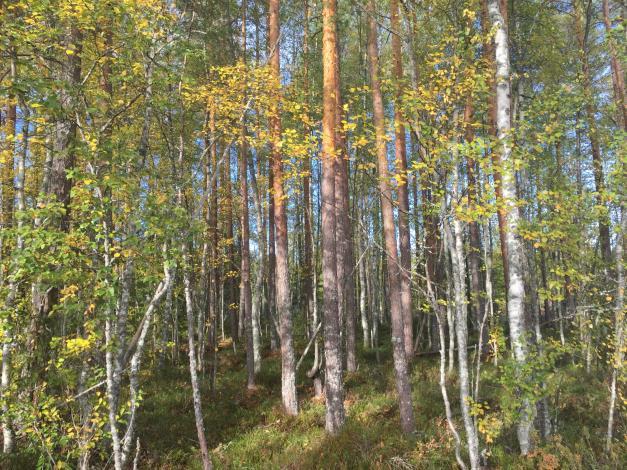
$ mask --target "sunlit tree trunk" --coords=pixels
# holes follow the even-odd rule
[[[492,170],[497,207],[498,228],[503,269],[505,288],[507,291],[509,283],[509,269],[506,236],[506,212],[504,206],[502,187],[502,183],[501,156],[497,147],[496,145],[491,150]],[[488,131],[492,139],[497,139],[497,124],[496,87],[495,77],[491,76],[490,87],[493,92],[488,94]],[[484,45],[484,57],[496,75],[495,50],[495,46],[493,40],[488,40]],[[482,18],[483,32],[487,35],[491,28],[492,23],[489,19],[488,4],[490,0],[483,0],[482,5]],[[500,10],[505,22],[504,27],[506,28],[507,5],[503,0],[499,0]]]
[[[184,289],[187,323],[188,345],[189,365],[195,421],[203,465],[203,470],[208,470],[212,469],[212,463],[209,454],[205,433],[204,420],[202,412],[202,406],[198,373],[198,367],[196,353],[194,318],[191,280],[188,266],[183,266],[183,273]],[[189,257],[187,254],[184,263],[189,263]]]
[[[0,421],[3,432],[3,453],[8,454],[13,452],[15,444],[13,425],[10,415],[10,406],[12,395],[10,391],[12,378],[13,356],[15,337],[15,327],[18,320],[10,313],[14,312],[18,294],[20,280],[17,276],[17,269],[13,266],[24,250],[24,238],[20,233],[24,223],[22,217],[16,217],[17,232],[15,246],[12,252],[11,272],[8,282],[8,291],[4,306],[9,314],[4,319],[2,326],[2,354],[0,388],[0,396],[2,396],[2,417]],[[29,129],[30,122],[29,117],[29,110],[21,99],[22,119],[22,129],[21,148],[18,155],[15,176],[15,194],[16,210],[19,215],[26,209],[25,198],[25,170],[28,151]],[[12,80],[16,79],[16,63],[12,58],[11,65]],[[13,127],[15,131],[15,121]]]
[[[610,54],[610,62],[612,73],[612,80],[614,92],[614,99],[616,103],[619,122],[622,121],[623,130],[627,131],[627,103],[625,103],[625,94],[624,75],[622,65],[618,55],[616,42],[612,37],[612,23],[610,11],[609,0],[602,0],[603,17],[606,35],[606,40]]]
[[[612,444],[616,407],[616,403],[619,393],[618,387],[619,385],[620,375],[623,371],[624,351],[624,329],[625,313],[624,298],[625,286],[624,263],[624,255],[625,233],[627,230],[627,211],[624,205],[621,208],[621,230],[618,237],[615,253],[616,261],[616,271],[617,279],[614,333],[614,350],[611,364],[612,370],[610,385],[610,393],[606,440],[605,446],[606,452],[610,452]]]
[[[343,287],[338,281],[337,244],[343,242],[336,237],[339,215],[336,207],[337,175],[340,163],[338,156],[339,151],[336,140],[337,125],[336,102],[335,94],[339,88],[337,82],[338,76],[336,72],[336,43],[337,39],[336,26],[336,0],[323,0],[323,41],[322,45],[323,73],[323,116],[322,129],[323,133],[321,194],[322,202],[321,211],[322,261],[324,319],[326,427],[328,433],[337,434],[344,424],[345,414],[343,403],[344,396],[342,377],[342,362],[338,302],[338,291]]]
[[[516,203],[515,169],[513,165],[511,151],[511,121],[510,65],[508,36],[504,21],[497,0],[489,0],[488,4],[490,17],[496,31],[495,38],[496,76],[496,122],[501,153],[503,179],[502,183],[503,199],[507,209],[506,218],[506,235],[507,257],[509,268],[509,283],[507,293],[507,308],[512,349],[517,366],[517,376],[522,380],[527,361],[528,351],[526,340],[526,331],[524,315],[524,296],[525,290],[522,265],[523,247],[517,232],[520,218]],[[526,455],[531,449],[531,439],[532,409],[529,399],[523,395],[520,411],[520,417],[516,427],[521,454]]]
[[[396,170],[400,178],[397,189],[398,201],[398,217],[400,250],[400,265],[401,301],[403,312],[403,324],[405,353],[409,362],[413,354],[413,318],[411,288],[411,248],[409,224],[409,204],[406,141],[406,137],[401,107],[404,80],[401,41],[402,31],[399,16],[399,7],[398,0],[390,0],[391,13],[393,74],[396,82],[396,103],[394,107],[395,149]]]
[[[467,322],[466,281],[465,262],[463,250],[462,229],[459,219],[454,216],[452,224],[446,219],[444,222],[446,241],[451,260],[452,270],[452,280],[454,291],[455,325],[454,331],[450,330],[449,335],[455,334],[457,341],[460,399],[460,403],[468,447],[471,469],[479,469],[479,447],[477,430],[470,409],[472,397],[470,393],[471,387],[469,376],[469,365],[467,352],[468,332]],[[458,182],[456,177],[453,183],[454,188],[452,197],[455,201],[458,196],[456,188]]]
[[[279,141],[281,137],[281,121],[279,115],[279,107],[276,103],[271,123],[272,145],[272,154],[274,219],[276,234],[275,246],[276,252],[276,306],[278,315],[281,346],[282,372],[282,399],[285,412],[292,415],[298,414],[298,404],[296,392],[295,362],[292,332],[292,321],[288,261],[287,209],[283,186],[283,164]],[[269,0],[268,38],[270,51],[270,67],[278,86],[280,82],[279,0]]]
[[[4,125],[4,139],[0,148],[6,156],[6,159],[0,163],[0,228],[5,230],[11,227],[13,218],[14,200],[15,196],[14,191],[14,164],[17,136],[17,109],[16,96],[10,87],[9,89],[7,99],[6,115]],[[9,61],[8,59],[10,79],[14,85],[17,78],[17,62],[16,51],[14,47],[9,47]],[[4,242],[4,231],[0,236],[0,261],[6,256]],[[0,273],[0,280],[2,280],[4,273]]]
[[[379,63],[377,37],[378,35],[374,0],[370,0],[368,7],[368,53],[373,105],[373,115],[376,139],[378,179],[386,256],[391,317],[393,355],[402,428],[405,433],[414,433],[415,427],[411,394],[411,387],[407,367],[407,360],[404,345],[404,325],[401,298],[399,261],[397,253],[397,247],[392,204],[392,191],[390,187],[386,146],[384,109],[379,74]]]

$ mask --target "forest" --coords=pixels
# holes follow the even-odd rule
[[[627,125],[624,66],[627,55],[625,4],[622,0],[0,0],[0,416],[2,469],[503,469],[622,469],[627,461],[627,399],[625,277]]]

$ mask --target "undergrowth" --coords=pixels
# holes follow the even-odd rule
[[[215,391],[210,391],[207,377],[203,381],[203,403],[206,431],[215,468],[250,469],[358,469],[362,468],[421,469],[455,468],[454,443],[446,422],[438,383],[439,373],[437,356],[418,357],[412,366],[412,381],[417,433],[409,438],[401,434],[390,349],[384,346],[380,351],[380,364],[372,351],[361,351],[358,371],[345,376],[347,424],[339,436],[329,437],[324,431],[324,400],[313,397],[313,389],[305,375],[306,363],[298,372],[300,415],[288,418],[281,410],[280,391],[280,358],[274,354],[265,353],[262,371],[257,378],[257,390],[247,392],[243,355],[226,350],[220,352],[220,362]],[[625,443],[617,443],[611,457],[603,454],[603,445],[606,405],[606,388],[599,378],[587,375],[583,381],[581,369],[567,368],[558,372],[563,375],[560,396],[553,397],[552,418],[557,424],[557,432],[548,441],[537,446],[530,456],[523,458],[518,455],[514,428],[502,428],[491,442],[482,446],[486,468],[557,469],[620,469],[625,458]],[[144,398],[138,432],[141,442],[141,467],[165,469],[200,468],[189,379],[185,364],[154,373],[152,380],[145,380]],[[482,399],[498,415],[498,384],[488,378],[496,375],[488,373],[481,385]],[[455,375],[447,380],[457,429],[463,435]],[[492,366],[486,363],[483,368],[489,373]]]

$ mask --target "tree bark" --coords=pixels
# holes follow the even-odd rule
[[[191,280],[188,266],[189,260],[188,256],[184,261],[185,265],[183,268],[184,288],[187,322],[188,346],[189,366],[195,421],[203,466],[203,470],[210,470],[213,468],[208,449],[205,433],[204,420],[202,412],[202,405],[200,391],[200,385],[197,371],[198,367],[196,353],[192,291]],[[186,246],[183,250],[187,251]]]
[[[582,83],[585,102],[585,110],[588,123],[588,137],[590,141],[597,205],[605,212],[606,206],[604,199],[605,187],[602,156],[596,119],[596,110],[595,99],[593,95],[591,74],[587,46],[588,31],[591,20],[589,12],[586,13],[585,24],[582,24],[581,12],[575,0],[573,0],[573,4],[575,20],[575,31],[578,43],[581,63]],[[600,249],[603,260],[608,266],[611,262],[611,252],[609,220],[607,214],[601,213],[598,220]]]
[[[223,235],[227,242],[224,248],[226,256],[226,265],[222,266],[228,271],[236,270],[237,266],[234,247],[235,243],[233,228],[233,197],[231,175],[231,154],[228,148],[228,143],[224,142],[227,148],[224,148],[225,156],[222,177],[222,185],[224,192],[224,204],[221,208],[224,212]],[[240,338],[240,328],[239,313],[237,308],[231,307],[238,304],[238,298],[236,290],[236,278],[230,276],[224,275],[222,281],[224,299],[223,308],[226,309],[226,314],[230,324],[231,336],[235,343],[239,342]],[[200,353],[198,357],[200,367],[204,362],[204,347],[199,349]],[[201,337],[199,343],[203,342],[204,338]],[[199,331],[199,336],[203,333]]]
[[[401,300],[403,315],[404,344],[406,357],[410,362],[413,355],[413,317],[411,291],[411,248],[409,224],[409,206],[406,137],[401,107],[401,103],[403,91],[403,69],[401,39],[401,27],[399,17],[399,7],[398,0],[390,0],[391,16],[393,73],[396,83],[396,102],[394,108],[395,148],[396,171],[399,177],[397,189],[398,201],[398,216],[400,251],[400,276]]]
[[[281,131],[281,121],[279,116],[280,108],[276,104],[271,121],[273,186],[274,220],[276,232],[276,304],[279,320],[279,330],[281,345],[282,373],[282,399],[284,408],[287,414],[295,416],[298,412],[298,404],[296,391],[295,362],[292,332],[291,300],[290,293],[288,259],[288,243],[286,203],[283,186],[283,165],[280,147]],[[269,0],[268,33],[268,38],[270,50],[270,66],[278,87],[280,83],[279,0]]]
[[[58,93],[59,102],[63,111],[54,124],[53,146],[50,165],[46,169],[47,174],[44,180],[45,186],[41,191],[46,199],[43,203],[50,201],[60,204],[64,211],[60,216],[51,222],[59,231],[68,232],[70,227],[70,199],[73,180],[67,175],[75,166],[78,123],[76,119],[75,110],[77,106],[76,99],[71,92],[79,85],[81,78],[82,33],[76,25],[68,26],[68,31],[65,35],[64,42],[67,47],[72,47],[73,53],[67,56],[67,60],[60,64],[58,75],[62,83]],[[52,332],[48,324],[52,310],[59,300],[60,285],[45,285],[40,281],[36,281],[32,288],[32,311],[27,336],[27,360],[21,374],[25,377],[39,376],[43,370],[49,354],[48,345]]]
[[[611,36],[612,32],[612,24],[609,4],[609,0],[603,0],[602,4],[603,16],[606,34],[606,38],[610,55],[610,62],[612,73],[612,80],[614,92],[614,97],[616,104],[619,124],[622,124],[623,130],[627,131],[627,103],[625,103],[625,94],[624,75],[621,62],[618,57],[617,46],[614,40]]]
[[[624,298],[625,286],[624,263],[623,257],[624,253],[625,233],[627,230],[627,211],[624,205],[621,208],[621,231],[619,234],[615,250],[617,279],[614,336],[614,351],[611,364],[612,370],[610,385],[610,396],[605,448],[606,452],[610,452],[612,444],[615,413],[619,375],[623,369],[624,351],[624,321],[625,317]]]
[[[351,235],[349,189],[349,163],[347,142],[343,127],[344,113],[340,82],[340,61],[339,40],[337,40],[337,21],[335,25],[334,64],[334,84],[335,88],[333,92],[336,107],[335,114],[335,137],[337,157],[337,169],[335,175],[336,245],[338,294],[338,307],[340,327],[340,337],[342,328],[345,332],[346,358],[347,372],[354,372],[357,368],[357,363],[355,347],[355,306],[354,256]]]
[[[360,311],[361,323],[363,339],[363,348],[367,349],[371,347],[371,343],[370,328],[368,316],[368,298],[366,274],[366,268],[368,247],[361,246],[364,236],[360,235],[358,239],[358,243],[361,247],[362,252],[358,262]],[[362,210],[359,210],[359,214],[360,220],[362,216],[361,214]]]
[[[322,45],[323,65],[322,179],[321,184],[322,205],[321,209],[322,223],[321,227],[322,243],[322,271],[324,294],[324,328],[325,372],[326,430],[331,434],[337,434],[345,423],[345,413],[343,403],[342,361],[338,301],[338,293],[343,285],[338,280],[339,259],[337,255],[337,244],[344,242],[336,234],[340,215],[336,209],[337,199],[336,195],[340,162],[338,158],[339,151],[336,139],[337,128],[336,99],[335,95],[338,89],[336,67],[336,43],[337,39],[336,26],[337,5],[335,0],[323,0],[323,41]]]
[[[246,342],[247,388],[252,390],[255,386],[255,360],[253,330],[252,296],[250,278],[250,227],[249,220],[247,164],[248,158],[247,134],[245,120],[243,115],[240,134],[240,151],[239,170],[241,206],[240,210],[241,240],[241,265],[240,270],[244,317]],[[242,0],[242,22],[241,29],[243,64],[246,68],[246,0]],[[246,94],[242,99],[246,101]]]
[[[473,310],[473,319],[478,330],[482,322],[484,310],[483,287],[483,281],[481,273],[481,238],[478,221],[472,220],[468,223],[469,241],[468,265],[470,272],[471,302]],[[473,157],[469,154],[467,158],[468,196],[468,207],[472,214],[471,217],[475,217],[474,211],[478,205],[477,165]],[[474,139],[474,134],[472,126],[473,112],[472,97],[468,96],[464,112],[465,134],[465,141],[467,145],[470,145]]]
[[[415,432],[415,427],[411,394],[411,387],[407,367],[407,360],[404,345],[404,325],[401,299],[400,278],[393,210],[392,205],[392,192],[390,187],[386,146],[384,109],[379,74],[379,63],[377,37],[377,24],[375,16],[375,5],[374,0],[370,0],[368,6],[368,48],[369,66],[372,94],[378,170],[380,198],[386,254],[390,305],[391,309],[392,343],[398,396],[401,420],[401,427],[406,434]]]
[[[271,161],[268,170],[268,189],[269,193],[268,210],[268,263],[267,267],[268,307],[267,315],[270,328],[270,342],[271,350],[276,351],[278,347],[279,340],[278,336],[277,325],[275,320],[276,302],[276,266],[275,237],[276,233],[275,226],[275,215],[273,190],[274,182],[274,176]]]
[[[304,222],[304,260],[303,287],[306,305],[307,319],[313,315],[313,305],[314,287],[312,278],[313,276],[313,247],[312,224],[311,193],[311,177],[312,167],[310,158],[306,158],[304,163],[303,188]],[[304,0],[304,22],[303,49],[304,64],[303,79],[303,92],[305,95],[305,100],[309,105],[309,75],[308,71],[309,49],[309,25],[310,17],[309,0]],[[316,326],[312,322],[312,328]],[[308,129],[308,134],[310,133],[310,129]]]
[[[517,364],[517,373],[520,380],[524,380],[523,371],[527,362],[526,328],[524,321],[524,294],[525,290],[522,265],[523,247],[517,232],[520,217],[516,203],[515,169],[511,160],[511,117],[510,66],[508,36],[503,17],[499,8],[498,0],[488,0],[490,18],[496,30],[495,38],[496,78],[496,123],[501,151],[503,182],[503,200],[507,207],[506,220],[506,241],[509,269],[509,283],[507,293],[507,307],[511,342],[515,360]],[[526,455],[531,449],[531,437],[532,409],[529,399],[523,395],[517,429],[518,438],[521,454]]]
[[[503,197],[502,186],[502,159],[495,145],[491,150],[492,170],[497,211],[498,226],[503,270],[505,291],[508,291],[509,279],[509,270],[506,234],[506,214]],[[495,47],[492,40],[488,40],[484,45],[484,56],[494,71],[495,75],[491,77],[491,84],[490,88],[495,91],[488,94],[488,131],[493,140],[497,138],[497,118],[496,95],[496,79]],[[489,18],[488,6],[489,0],[483,0],[482,5],[482,19],[484,35],[490,31],[491,25]],[[503,17],[506,18],[507,14],[507,5],[501,0],[499,0],[500,10]]]
[[[7,229],[11,227],[13,219],[14,200],[15,196],[14,189],[14,170],[17,133],[17,108],[16,97],[10,87],[7,98],[8,101],[4,126],[4,141],[2,147],[6,152],[7,157],[6,161],[0,164],[0,228]],[[9,47],[9,71],[11,83],[15,84],[17,77],[17,68],[16,51],[14,47]],[[0,234],[0,260],[5,255],[2,243],[2,237]]]
[[[447,219],[444,223],[447,244],[451,259],[455,306],[455,333],[457,341],[460,397],[460,401],[471,466],[473,470],[479,468],[479,448],[477,430],[470,411],[470,401],[472,397],[470,393],[469,366],[467,352],[468,329],[467,325],[466,276],[464,265],[462,230],[459,220],[454,217],[452,229]],[[456,186],[458,182],[454,181],[452,185]],[[454,189],[454,200],[457,195]],[[448,333],[453,335],[453,330]]]
[[[255,281],[255,285],[252,303],[253,339],[254,364],[255,374],[261,370],[261,340],[260,336],[261,326],[261,314],[264,294],[263,291],[264,271],[267,264],[266,245],[266,229],[267,225],[262,206],[262,200],[260,191],[258,187],[253,160],[248,159],[251,178],[253,195],[256,212],[256,219],[258,230],[258,237],[257,242],[259,249],[259,256]],[[259,168],[261,172],[261,166]]]
[[[9,315],[4,322],[3,331],[1,372],[0,387],[0,396],[2,396],[2,417],[0,422],[3,432],[3,453],[8,454],[14,451],[15,442],[12,421],[10,415],[10,404],[12,396],[10,392],[14,343],[15,332],[13,326],[16,319]],[[29,130],[29,110],[22,101],[21,106],[23,116],[22,139],[22,147],[18,157],[15,184],[16,212],[21,214],[26,208],[24,187],[26,162],[28,150]],[[20,279],[16,278],[16,269],[11,269],[14,275],[9,278],[8,291],[4,306],[8,312],[14,312],[19,286]],[[18,216],[17,221],[18,233],[14,250],[13,249],[11,264],[14,265],[24,249],[24,239],[20,232],[23,227],[23,219]],[[12,63],[12,73],[15,74],[15,64]]]

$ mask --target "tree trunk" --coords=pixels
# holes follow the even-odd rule
[[[614,97],[617,107],[618,123],[622,124],[623,130],[627,131],[627,103],[625,103],[625,93],[624,76],[621,62],[618,57],[616,41],[611,37],[612,31],[612,23],[610,13],[609,0],[603,0],[602,3],[603,16],[606,34],[606,38],[610,55],[610,62],[612,73],[612,80],[614,92]]]
[[[468,224],[469,240],[468,265],[470,272],[471,303],[473,310],[473,320],[478,330],[482,322],[484,310],[483,287],[483,281],[481,273],[481,238],[478,221],[472,220]],[[475,161],[470,154],[467,158],[468,196],[468,208],[473,213],[472,217],[475,217],[474,211],[478,203],[477,166]],[[466,103],[464,115],[465,131],[465,140],[467,145],[470,145],[474,139],[474,134],[472,124],[473,114],[472,97],[469,95]]]
[[[12,395],[10,391],[12,370],[12,354],[15,346],[14,341],[15,332],[13,326],[18,320],[11,315],[4,319],[3,331],[1,372],[0,387],[0,396],[2,396],[2,417],[0,421],[3,432],[3,453],[8,454],[13,452],[15,443],[12,423],[10,415],[10,404]],[[26,210],[24,186],[26,162],[28,150],[29,130],[29,111],[23,100],[20,105],[23,114],[22,141],[22,147],[18,157],[15,184],[16,212],[21,213]],[[8,291],[4,306],[8,312],[14,312],[19,286],[19,279],[15,277],[16,268],[12,268],[13,275],[9,279]],[[17,217],[17,228],[18,232],[15,247],[12,253],[12,266],[20,256],[24,248],[24,239],[20,232],[23,227],[23,218]],[[15,75],[15,64],[12,62],[12,74]]]
[[[510,137],[511,125],[510,119],[511,109],[510,78],[510,67],[508,37],[503,18],[497,0],[488,0],[490,17],[496,30],[495,39],[495,52],[497,72],[496,100],[498,139],[501,145],[503,197],[507,208],[506,219],[506,235],[507,257],[509,268],[509,282],[507,294],[507,307],[511,342],[519,380],[524,380],[523,371],[527,362],[526,328],[524,321],[524,294],[525,290],[522,265],[523,247],[517,232],[520,217],[516,204],[515,170],[512,162]],[[532,409],[529,399],[523,395],[517,431],[520,450],[523,455],[527,455],[531,448],[530,432],[532,420]]]
[[[409,224],[409,207],[408,180],[405,130],[401,109],[401,102],[403,90],[403,70],[401,40],[401,27],[399,17],[399,7],[398,0],[390,0],[391,13],[393,74],[396,82],[396,102],[394,108],[395,148],[396,171],[400,179],[397,187],[398,199],[398,216],[400,251],[400,276],[401,300],[403,315],[404,344],[406,357],[410,362],[413,355],[413,317],[411,291],[411,248]]]
[[[368,28],[368,53],[373,105],[373,115],[375,129],[380,198],[387,263],[387,269],[391,312],[392,340],[393,353],[402,429],[407,434],[414,432],[415,427],[411,394],[411,386],[407,369],[407,362],[404,344],[404,325],[401,299],[400,278],[392,201],[392,193],[389,180],[385,130],[384,109],[379,74],[379,63],[377,37],[377,25],[375,15],[375,5],[374,0],[370,0],[368,7],[369,11]]]
[[[336,107],[335,114],[335,145],[338,161],[335,176],[336,243],[338,293],[338,305],[340,332],[345,331],[346,357],[347,371],[354,372],[357,367],[357,363],[355,347],[355,304],[354,259],[351,228],[349,216],[349,181],[348,150],[345,133],[343,127],[344,113],[340,82],[340,61],[339,42],[337,38],[337,24],[335,24],[334,65],[335,76],[334,81],[335,88],[333,92]]]
[[[268,300],[268,309],[267,313],[270,330],[270,342],[271,350],[277,351],[279,341],[276,320],[276,275],[275,234],[276,236],[275,223],[274,196],[272,194],[272,189],[274,185],[274,176],[272,168],[272,163],[270,162],[268,173],[268,191],[269,195],[268,208],[268,225],[269,229],[268,242],[268,264],[267,268]]]
[[[358,260],[359,286],[360,312],[363,340],[363,348],[368,349],[371,345],[370,329],[368,317],[368,303],[366,273],[367,254],[368,248],[363,246],[359,261]],[[361,234],[359,237],[360,245],[362,240]]]
[[[454,218],[452,228],[449,221],[445,220],[444,224],[447,244],[451,259],[455,306],[455,331],[457,342],[459,377],[460,401],[471,466],[473,470],[479,468],[479,448],[477,430],[470,409],[471,402],[469,374],[469,366],[467,354],[467,342],[468,338],[466,292],[466,275],[464,265],[462,230],[459,220]],[[456,188],[458,182],[456,177],[452,187]],[[454,188],[453,199],[457,199],[457,192]],[[448,333],[453,335],[453,330]]]
[[[240,136],[240,149],[239,170],[241,206],[240,210],[241,240],[241,264],[240,271],[243,302],[243,316],[245,324],[247,377],[247,387],[252,390],[255,386],[255,360],[253,330],[252,294],[250,280],[250,234],[248,196],[248,178],[247,174],[248,158],[247,134],[245,120],[243,115]],[[243,63],[246,67],[246,0],[242,4],[242,21],[241,30]],[[246,100],[245,94],[242,100]]]
[[[604,211],[599,216],[599,239],[602,259],[608,266],[611,262],[611,250],[609,221],[608,216],[604,212],[606,208],[604,200],[605,187],[602,156],[596,119],[596,111],[595,99],[593,95],[591,74],[587,46],[588,31],[591,20],[587,12],[584,26],[582,22],[580,9],[574,3],[575,30],[579,47],[579,53],[581,62],[582,82],[585,104],[585,110],[588,123],[588,137],[590,141],[597,205]]]
[[[439,337],[439,355],[440,359],[439,364],[439,381],[440,389],[444,404],[447,423],[455,442],[455,454],[458,465],[464,470],[467,468],[461,456],[460,450],[461,448],[461,440],[458,432],[455,426],[452,413],[451,406],[446,385],[446,347],[444,321],[442,310],[442,306],[438,303],[431,279],[427,278],[426,283],[427,297],[435,313],[436,320]]]
[[[255,171],[254,164],[252,159],[248,159],[251,178],[254,201],[256,212],[256,219],[258,230],[258,235],[257,244],[259,248],[259,256],[255,281],[255,285],[252,303],[253,339],[254,365],[255,373],[261,371],[261,340],[260,336],[261,326],[261,316],[263,300],[263,288],[264,272],[267,262],[267,258],[265,249],[266,245],[266,229],[267,225],[262,206],[261,194],[257,184],[257,179],[255,175]],[[261,171],[261,164],[259,167]]]
[[[1,171],[0,172],[0,228],[7,229],[11,227],[13,218],[14,192],[14,160],[15,156],[17,133],[17,108],[16,97],[9,87],[7,111],[4,128],[4,141],[2,146],[6,153],[7,157],[6,161],[0,164]],[[15,48],[10,48],[9,70],[11,83],[15,83],[17,79],[17,64]],[[0,244],[0,260],[5,255],[4,250],[4,246]]]
[[[509,280],[508,247],[506,237],[506,214],[503,197],[502,186],[502,159],[495,145],[491,150],[492,168],[497,209],[497,214],[500,244],[503,268],[504,282],[505,290],[508,291]],[[491,39],[484,44],[484,56],[496,75],[491,78],[490,89],[495,91],[488,94],[488,130],[490,135],[493,139],[497,138],[496,74],[495,51],[495,45]],[[482,7],[482,21],[484,34],[487,34],[491,28],[491,23],[489,20],[488,4],[490,0],[483,0]],[[502,0],[499,0],[502,15],[505,19],[507,15],[507,7]]]
[[[226,252],[226,265],[224,266],[226,272],[236,270],[237,266],[234,247],[235,243],[233,228],[233,197],[231,177],[231,154],[226,141],[224,151],[226,155],[222,176],[224,192],[224,205],[222,208],[224,212],[224,220],[223,233],[225,238],[228,242],[224,248]],[[240,322],[237,308],[232,308],[232,305],[238,305],[238,300],[235,277],[227,276],[222,280],[225,298],[224,303],[227,317],[229,320],[232,339],[236,344],[240,339]],[[198,357],[200,367],[204,361],[204,348],[200,348],[200,354]],[[200,330],[197,334],[201,335]],[[202,337],[199,342],[202,342]]]
[[[209,288],[209,320],[214,331],[213,342],[217,339],[216,329],[218,314],[220,314],[222,333],[224,337],[224,319],[220,302],[220,269],[218,265],[218,250],[220,235],[218,228],[218,166],[216,116],[216,112],[215,105],[211,105],[209,112],[209,131],[210,139],[209,160],[213,175],[208,184],[207,190],[210,194],[208,212],[208,229],[210,241],[210,268],[209,273],[210,277]],[[215,350],[215,344],[211,345]],[[176,353],[178,358],[178,350]]]
[[[197,372],[198,368],[196,353],[192,291],[189,269],[187,265],[189,258],[184,260],[185,265],[183,268],[184,288],[187,322],[188,344],[189,367],[192,390],[193,403],[196,426],[203,466],[203,470],[208,470],[212,469],[212,463],[209,454],[205,433],[204,420],[202,410],[202,405],[200,391],[200,385]],[[187,252],[187,247],[183,249]]]
[[[292,332],[292,323],[288,260],[288,244],[286,202],[284,197],[283,182],[283,163],[279,143],[281,136],[281,121],[279,115],[279,108],[276,103],[271,121],[273,186],[274,218],[276,233],[276,304],[279,320],[279,330],[281,345],[282,371],[282,397],[283,405],[287,414],[295,416],[298,412],[298,404],[296,390],[295,363]],[[279,0],[269,0],[268,38],[270,51],[270,66],[278,87],[280,81],[279,9]]]
[[[337,245],[343,242],[336,234],[339,219],[341,215],[336,208],[337,200],[336,195],[340,162],[338,158],[339,151],[336,139],[337,126],[336,101],[335,94],[339,88],[337,83],[338,75],[336,71],[336,43],[337,39],[336,24],[336,0],[323,0],[323,41],[322,45],[323,63],[323,120],[322,124],[323,140],[321,195],[322,201],[321,213],[322,257],[322,270],[324,294],[324,328],[325,372],[326,428],[330,434],[337,434],[344,425],[345,415],[343,403],[344,395],[342,377],[342,366],[338,300],[338,291],[343,288],[338,279],[339,259],[337,255]]]
[[[617,281],[614,335],[614,351],[611,364],[612,368],[612,372],[610,384],[610,394],[608,418],[605,449],[607,453],[611,450],[613,434],[615,409],[616,405],[618,381],[623,367],[624,353],[624,323],[625,313],[624,302],[625,282],[623,257],[625,238],[625,233],[627,230],[627,211],[623,205],[621,208],[621,231],[619,234],[615,250]]]
[[[306,158],[304,162],[303,189],[304,221],[304,260],[303,287],[306,306],[306,313],[308,318],[313,315],[314,288],[313,281],[313,248],[311,194],[311,177],[312,167],[310,158]],[[303,47],[304,67],[303,76],[303,92],[305,96],[305,100],[309,105],[309,76],[308,71],[309,49],[309,25],[310,17],[309,0],[304,0],[304,24]],[[312,328],[315,328],[315,322],[312,322]],[[312,130],[308,129],[308,135]]]
[[[62,83],[58,93],[59,102],[63,112],[55,123],[53,140],[52,159],[44,179],[45,185],[41,191],[47,199],[60,204],[64,210],[63,214],[51,223],[58,229],[67,233],[70,223],[70,199],[73,179],[68,178],[68,172],[74,168],[76,160],[76,141],[78,125],[74,111],[77,105],[76,100],[71,91],[77,87],[81,80],[82,32],[75,26],[71,26],[64,39],[65,46],[73,48],[73,54],[68,55],[67,61],[60,64],[59,77]],[[45,285],[38,280],[32,287],[32,313],[27,335],[27,359],[22,373],[24,377],[40,376],[48,359],[48,344],[52,332],[48,324],[51,311],[58,302],[60,285]]]

